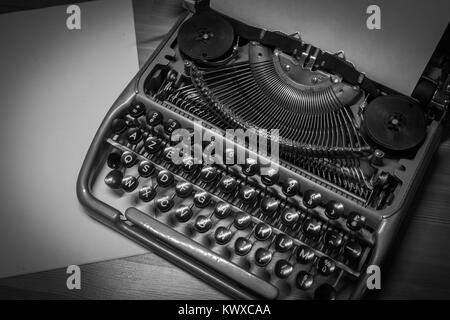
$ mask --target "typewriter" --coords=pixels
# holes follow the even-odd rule
[[[450,60],[437,49],[411,97],[403,95],[369,78],[341,55],[322,50],[296,36],[250,26],[213,10],[207,1],[197,1],[192,11],[187,11],[116,101],[105,117],[88,151],[77,181],[77,194],[82,204],[88,208],[92,217],[151,250],[234,298],[243,299],[360,299],[367,291],[368,267],[382,264],[397,234],[431,158],[438,145],[449,102],[450,86]]]

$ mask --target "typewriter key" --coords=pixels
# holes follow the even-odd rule
[[[166,162],[173,164],[175,164],[176,163],[172,160],[175,153],[176,152],[180,150],[173,147],[168,147],[164,149],[163,153],[163,157]]]
[[[232,231],[225,227],[221,226],[217,228],[215,232],[215,239],[218,244],[223,245],[227,243],[231,240],[233,234]]]
[[[307,238],[314,239],[319,238],[321,230],[322,226],[322,222],[314,218],[311,218],[303,224],[302,228]]]
[[[198,164],[195,163],[194,158],[190,157],[186,157],[182,159],[182,162],[181,167],[183,171],[187,173],[191,173],[195,171],[198,167]]]
[[[175,217],[178,221],[182,223],[186,222],[192,218],[193,213],[190,206],[185,205],[180,207],[175,211]]]
[[[164,124],[164,131],[169,135],[170,135],[177,129],[181,127],[180,123],[176,120],[172,119],[168,119]]]
[[[266,198],[261,201],[261,210],[264,214],[268,215],[272,215],[278,210],[279,206],[279,201],[270,198]]]
[[[137,187],[139,183],[136,177],[129,175],[127,176],[125,176],[122,180],[122,189],[127,192],[131,192],[135,190]]]
[[[117,170],[113,170],[109,172],[104,179],[105,184],[109,187],[113,189],[118,189],[120,188],[122,184],[123,174],[121,171]]]
[[[268,225],[264,223],[261,222],[257,224],[254,231],[255,238],[258,240],[263,241],[267,240],[271,235],[272,233],[272,228]]]
[[[336,265],[334,261],[326,257],[322,256],[319,260],[317,264],[317,268],[319,273],[323,275],[327,276],[333,273],[336,269]]]
[[[151,176],[155,170],[155,166],[150,161],[146,160],[142,160],[139,164],[138,168],[138,172],[141,177],[147,178]]]
[[[143,186],[139,191],[139,197],[142,201],[147,202],[153,200],[156,195],[156,188],[153,186]]]
[[[265,248],[258,248],[255,253],[255,261],[258,266],[263,267],[269,264],[272,259],[273,254],[272,251],[269,250]]]
[[[292,226],[299,220],[300,216],[300,215],[298,212],[290,210],[286,211],[282,214],[281,219],[282,223],[287,226]]]
[[[193,186],[191,183],[183,181],[179,181],[175,187],[175,191],[177,195],[181,198],[185,198],[191,195],[193,191]]]
[[[219,219],[223,219],[229,216],[231,212],[231,208],[230,204],[223,202],[218,202],[215,207],[214,211],[214,215]]]
[[[332,200],[328,202],[325,207],[325,213],[328,218],[334,220],[340,218],[344,213],[344,207],[342,203]]]
[[[343,242],[343,237],[339,232],[332,230],[328,230],[330,231],[327,231],[324,237],[324,241],[325,245],[331,249],[336,249],[340,248]]]
[[[114,134],[119,134],[123,133],[126,129],[127,128],[127,124],[125,120],[118,118],[117,118],[113,120],[111,124],[111,129]]]
[[[288,251],[292,248],[293,244],[293,239],[285,234],[278,234],[275,239],[275,247],[278,252],[286,252]]]
[[[247,176],[252,176],[258,173],[259,171],[259,166],[257,160],[252,158],[247,158],[244,165],[242,165],[242,172]]]
[[[285,279],[289,277],[293,270],[293,265],[286,260],[283,259],[278,261],[277,262],[275,265],[275,274],[280,278]]]
[[[107,165],[112,169],[116,169],[120,168],[122,162],[121,159],[121,153],[116,151],[114,151],[110,153],[107,159]]]
[[[167,187],[171,185],[174,181],[174,177],[172,173],[166,170],[162,170],[158,173],[157,178],[157,184],[163,187]]]
[[[267,174],[263,175],[261,175],[261,180],[263,184],[267,186],[271,186],[278,182],[279,176],[278,170],[274,169],[275,168],[271,168],[267,170]]]
[[[354,231],[358,231],[362,229],[364,227],[366,219],[365,217],[355,212],[351,212],[347,218],[347,224],[348,228]]]
[[[237,212],[234,219],[234,226],[239,230],[243,230],[249,227],[252,221],[251,217],[249,214],[242,212]]]
[[[311,209],[316,207],[321,204],[322,196],[319,192],[316,192],[312,190],[307,190],[304,194],[303,198],[303,202],[306,207],[311,208]]]
[[[257,196],[257,193],[254,188],[253,188],[249,186],[246,186],[242,187],[239,193],[239,198],[246,204],[250,204],[254,202]]]
[[[353,261],[357,260],[361,255],[362,253],[362,249],[361,245],[354,241],[351,241],[347,242],[344,248],[344,255],[349,259]]]
[[[194,196],[194,204],[199,208],[204,208],[208,206],[211,200],[211,196],[208,192],[204,191],[198,191]]]
[[[141,116],[145,113],[145,106],[142,104],[138,103],[134,105],[131,105],[128,110],[129,113],[131,117],[136,118],[140,117]]]
[[[128,151],[124,151],[121,157],[121,161],[124,166],[128,168],[132,167],[135,163],[137,159],[137,156],[133,153]]]
[[[158,125],[162,123],[163,119],[163,118],[162,114],[158,111],[150,110],[152,111],[149,111],[146,118],[147,118],[147,123],[151,126],[153,127]]]
[[[309,247],[302,245],[298,247],[296,253],[297,260],[302,264],[307,264],[312,262],[315,257],[315,254],[314,250]]]
[[[300,190],[300,185],[298,181],[294,179],[289,178],[285,183],[282,188],[283,193],[288,197],[291,197],[297,195]]]
[[[336,291],[334,287],[327,283],[324,283],[317,288],[314,293],[314,299],[317,300],[335,300],[336,298]]]
[[[144,146],[145,151],[149,153],[150,154],[154,154],[158,152],[161,148],[161,140],[155,137],[150,137],[145,141]]]
[[[234,191],[237,186],[237,182],[234,178],[230,176],[225,176],[227,177],[222,178],[220,182],[219,183],[219,188],[225,193],[230,193]]]
[[[158,209],[162,212],[166,212],[170,210],[173,207],[174,203],[173,199],[171,196],[167,196],[167,195],[156,200],[157,205]]]
[[[203,233],[208,231],[212,226],[212,220],[208,217],[203,215],[199,215],[196,219],[195,224],[195,228],[198,232]]]
[[[200,179],[205,182],[211,182],[215,180],[218,174],[217,170],[213,167],[211,166],[207,166],[203,168],[202,169],[200,173]]]
[[[130,130],[127,136],[128,142],[133,145],[135,145],[139,143],[143,137],[143,135],[142,131],[138,128],[135,128]]]
[[[302,290],[308,290],[313,285],[314,281],[313,275],[306,271],[301,271],[297,274],[296,281],[296,287]]]
[[[235,253],[242,256],[248,254],[252,248],[253,244],[252,243],[249,239],[242,237],[240,237],[236,240],[235,245]]]

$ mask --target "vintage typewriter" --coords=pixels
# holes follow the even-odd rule
[[[302,41],[299,37],[253,27],[218,13],[209,7],[208,1],[200,1],[175,26],[111,108],[96,134],[80,172],[77,187],[78,197],[96,219],[155,252],[235,298],[294,299],[353,299],[362,297],[367,290],[368,266],[381,264],[393,242],[438,143],[447,111],[450,86],[449,60],[437,49],[411,98],[370,80],[339,54],[329,53]],[[250,142],[250,136],[226,135],[228,129],[257,133],[267,140],[267,152],[263,153]],[[204,161],[221,158],[226,161]],[[243,162],[235,159],[243,154]],[[270,130],[278,128],[278,135]]]

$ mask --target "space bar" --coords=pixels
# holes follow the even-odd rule
[[[205,248],[193,240],[188,238],[152,217],[147,215],[135,208],[128,208],[125,213],[127,219],[140,228],[146,231],[148,235],[168,245],[182,254],[198,261],[205,266],[225,276],[231,280],[237,285],[244,287],[254,295],[258,296],[265,299],[275,299],[278,295],[278,289],[271,284],[244,270],[235,264],[221,257],[212,251]]]

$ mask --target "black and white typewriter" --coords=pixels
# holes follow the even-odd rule
[[[391,247],[432,156],[438,145],[449,102],[450,86],[450,60],[437,49],[412,95],[407,96],[371,79],[341,55],[323,50],[303,41],[300,37],[249,25],[212,9],[207,1],[199,1],[178,22],[107,113],[90,147],[79,175],[77,186],[78,197],[94,218],[153,251],[231,296],[240,299],[360,299],[367,291],[368,267],[381,265]]]

